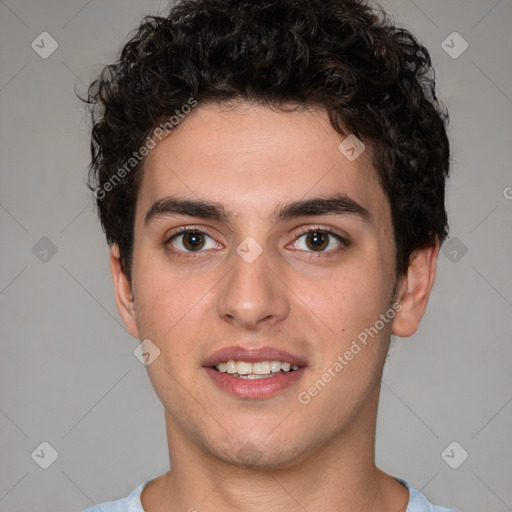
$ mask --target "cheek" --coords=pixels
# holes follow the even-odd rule
[[[316,324],[321,325],[327,335],[332,334],[340,345],[355,336],[364,328],[374,324],[388,299],[383,287],[387,285],[384,281],[382,272],[376,266],[372,267],[368,265],[354,265],[349,268],[341,266],[319,279],[296,279],[293,288],[294,292],[301,300],[300,308],[307,307]]]
[[[187,394],[183,388],[189,388],[195,375],[195,370],[199,369],[201,360],[201,341],[207,339],[209,334],[209,326],[213,324],[208,317],[212,312],[211,297],[208,292],[212,287],[205,274],[187,277],[158,271],[148,272],[148,264],[145,270],[138,273],[137,279],[134,283],[134,293],[136,297],[136,321],[142,338],[150,339],[160,350],[159,356],[151,365],[147,366],[148,375],[157,394],[162,402],[168,405],[168,410],[177,410]]]
[[[205,324],[205,320],[199,321],[201,314],[205,315],[204,308],[210,298],[208,291],[212,289],[215,283],[209,279],[208,274],[194,273],[186,274],[170,271],[168,266],[163,268],[148,263],[136,273],[134,281],[134,294],[136,298],[136,312],[137,322],[141,335],[155,340],[162,344],[176,338],[184,339],[182,335],[192,328],[197,330],[200,325]]]

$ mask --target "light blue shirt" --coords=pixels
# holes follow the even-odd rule
[[[154,479],[151,479],[139,485],[126,497],[119,500],[106,502],[87,509],[83,512],[145,512],[141,503],[141,493],[145,486]],[[410,486],[405,480],[395,478],[408,488],[410,492],[409,503],[406,512],[457,512],[453,509],[449,509],[444,507],[435,506],[428,502],[424,495]]]

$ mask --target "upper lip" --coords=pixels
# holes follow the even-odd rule
[[[306,361],[298,356],[282,350],[267,346],[256,348],[251,348],[239,346],[232,346],[219,349],[210,355],[203,363],[203,367],[214,367],[220,363],[231,360],[238,361],[252,362],[251,363],[263,361],[277,361],[288,362],[292,365],[301,366],[306,366]]]

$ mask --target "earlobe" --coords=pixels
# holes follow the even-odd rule
[[[397,336],[402,337],[408,337],[415,333],[425,312],[430,294],[435,281],[437,261],[440,245],[437,236],[435,242],[431,245],[416,250],[411,256],[408,269],[405,275],[400,280],[398,288],[397,301],[401,304],[402,308],[396,316],[393,324],[392,333]]]
[[[135,306],[130,283],[122,269],[119,254],[119,249],[117,244],[113,244],[110,254],[110,268],[114,286],[116,305],[119,313],[129,333],[139,340],[139,334],[136,322]]]

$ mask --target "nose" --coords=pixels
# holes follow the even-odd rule
[[[290,311],[290,304],[286,293],[287,289],[275,274],[279,275],[277,268],[271,268],[271,262],[266,250],[261,253],[253,262],[248,262],[235,252],[230,257],[232,266],[225,279],[221,280],[221,285],[218,290],[218,298],[216,304],[218,315],[224,320],[237,327],[247,330],[256,330],[265,326],[274,326],[285,319]],[[276,267],[275,261],[272,267]]]

